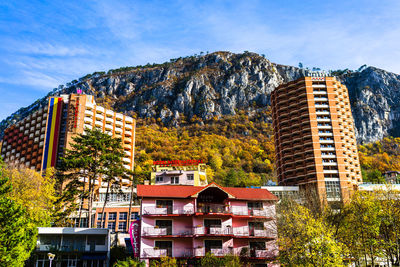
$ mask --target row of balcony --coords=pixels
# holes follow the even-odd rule
[[[205,256],[207,252],[209,252],[216,256],[222,257],[228,255],[235,255],[240,257],[260,259],[271,259],[277,256],[274,250],[256,249],[251,249],[250,247],[234,248],[225,248],[215,247],[207,248],[201,247],[203,248],[182,248],[178,250],[174,250],[171,248],[160,249],[158,248],[147,248],[143,249],[143,258],[158,258],[167,256],[171,257],[186,258],[197,257],[201,257]]]
[[[276,232],[272,229],[255,229],[248,226],[235,227],[223,226],[211,226],[209,227],[199,226],[190,228],[178,229],[171,227],[144,227],[143,229],[142,236],[145,237],[173,236],[187,237],[200,236],[224,236],[247,237],[270,238],[274,238],[277,236]]]
[[[143,207],[143,215],[191,215],[196,213],[209,214],[222,214],[242,216],[251,216],[270,217],[274,217],[273,209],[250,209],[247,207],[231,207],[223,205],[217,204],[206,205],[197,207],[197,209],[190,207],[177,208],[171,206],[167,207],[147,206]]]

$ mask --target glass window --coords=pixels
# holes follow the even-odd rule
[[[87,239],[87,243],[88,245],[93,242],[97,245],[105,245],[105,241],[106,237],[103,235],[88,235]]]
[[[108,220],[116,220],[117,214],[116,212],[110,212],[108,218]]]
[[[131,220],[135,220],[138,216],[138,212],[132,212],[131,215]]]
[[[120,212],[119,215],[119,220],[127,220],[127,212]]]
[[[340,185],[339,181],[325,181],[326,191],[327,198],[341,198]]]
[[[179,177],[171,177],[171,184],[179,184]]]
[[[188,174],[187,176],[187,180],[194,180],[194,175],[192,174]]]
[[[126,232],[127,230],[127,225],[126,221],[122,222],[119,222],[118,227],[118,231],[121,232]]]
[[[102,213],[98,213],[98,217],[97,215],[99,221],[100,220],[102,219]],[[106,213],[105,214],[106,216]]]
[[[156,176],[156,182],[163,182],[163,176]]]
[[[115,232],[116,223],[114,222],[109,222],[108,225],[108,227],[106,228],[111,229],[112,232]]]

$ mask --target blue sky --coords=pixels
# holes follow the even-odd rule
[[[327,69],[349,68],[354,70],[365,63],[400,74],[400,0],[364,1],[297,1],[255,1],[251,0],[241,1],[152,1],[148,0],[78,1],[48,1],[0,1],[0,119],[3,119],[19,108],[28,105],[55,87],[90,73],[125,66],[167,61],[171,58],[209,51],[228,50],[234,52],[242,52],[246,50],[263,54],[273,62],[297,66],[300,61],[306,66]]]

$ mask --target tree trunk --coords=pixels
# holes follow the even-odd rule
[[[111,180],[110,179],[110,177],[108,181],[107,188],[105,198],[103,206],[101,220],[101,224],[102,228],[106,228],[104,224],[105,223],[105,219],[104,217],[105,213],[105,209],[108,199],[110,184]]]
[[[86,183],[86,177],[84,177],[84,181],[83,188],[81,195],[80,201],[81,201],[79,209],[78,226],[79,227],[81,227],[81,222],[82,212],[84,200],[85,189]]]

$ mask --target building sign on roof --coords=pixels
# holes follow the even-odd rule
[[[153,165],[168,166],[191,166],[200,164],[204,163],[203,160],[170,160],[166,161],[153,161]]]

